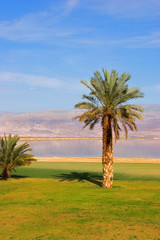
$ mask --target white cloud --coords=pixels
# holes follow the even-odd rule
[[[131,48],[146,48],[160,47],[160,32],[155,32],[149,35],[139,36],[132,37],[130,38],[122,39],[112,40],[110,43],[114,45],[117,45],[122,47]]]
[[[18,19],[15,19],[11,21],[1,21],[0,24],[0,38],[8,39],[14,41],[24,42],[33,41],[53,41],[57,38],[60,37],[64,37],[76,34],[79,32],[75,29],[67,29],[64,27],[56,26],[57,23],[64,20],[73,10],[77,5],[79,1],[77,0],[68,0],[61,6],[56,6],[56,7],[46,11],[34,13],[27,14]]]
[[[0,38],[3,38],[8,39],[14,41],[26,42],[31,41],[43,41],[48,39],[52,40],[61,34],[63,36],[64,34],[64,36],[72,34],[72,32],[67,30],[67,31],[62,30],[64,29],[57,29],[53,27],[53,23],[48,23],[49,19],[52,19],[51,13],[45,13],[41,13],[29,14],[25,16],[18,20],[14,20],[13,22],[10,21],[0,22]]]
[[[156,89],[158,93],[160,93],[160,84],[155,86],[155,91]]]
[[[60,88],[66,85],[65,84],[63,81],[53,78],[45,76],[39,75],[25,74],[21,73],[7,72],[0,72],[0,82],[4,83],[5,82],[25,83],[29,85],[31,87],[39,87],[56,88]]]
[[[159,16],[160,14],[160,1],[158,0],[136,0],[132,1],[128,0],[86,0],[87,3],[89,8],[94,9],[102,13],[106,13],[114,17],[129,18],[133,18],[152,17]]]
[[[149,16],[152,15],[157,16],[160,12],[160,0],[136,0],[132,1],[124,0],[86,0],[82,1],[76,0],[66,0],[61,6],[60,4],[55,6],[51,10],[35,13],[31,13],[13,21],[6,21],[0,22],[0,38],[8,39],[13,41],[22,42],[37,42],[37,41],[49,43],[62,46],[72,46],[79,47],[84,46],[88,47],[92,46],[98,47],[102,45],[109,45],[109,47],[119,46],[127,48],[152,48],[160,46],[160,32],[153,32],[152,34],[143,36],[137,36],[129,38],[121,39],[112,39],[108,38],[106,39],[101,35],[97,35],[96,38],[92,37],[80,37],[85,36],[87,32],[96,32],[96,29],[86,28],[82,27],[82,29],[78,28],[67,27],[63,24],[55,25],[59,22],[64,20],[75,8],[79,6],[85,8],[89,8],[98,10],[113,16],[114,17],[135,17],[140,14],[142,18],[145,14]]]
[[[77,7],[78,3],[79,5],[79,0],[67,0],[65,7],[66,12],[69,13],[76,7]]]
[[[109,38],[93,39],[82,38],[76,39],[77,40],[72,39],[72,42],[77,41],[77,44],[81,45],[85,45],[88,47],[93,46],[97,47],[96,46],[118,47],[129,48],[159,48],[160,46],[160,32],[154,32],[153,34],[147,35],[124,38],[114,39]]]

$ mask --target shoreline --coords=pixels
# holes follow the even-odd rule
[[[102,138],[100,137],[20,137],[20,140],[18,141],[50,141],[65,140],[102,140]]]
[[[20,137],[20,140],[18,141],[61,141],[66,140],[64,141],[73,140],[102,140],[102,137],[36,137],[26,136],[24,137]],[[144,137],[128,137],[127,139],[124,137],[119,138],[122,140],[126,139],[124,140],[133,140],[148,139],[152,139],[159,140],[159,138],[151,136],[152,137],[146,137],[142,136]]]
[[[101,163],[101,158],[95,157],[63,157],[35,157],[37,160],[37,162],[97,162]],[[114,158],[113,161],[117,163],[160,163],[160,159],[152,158]]]

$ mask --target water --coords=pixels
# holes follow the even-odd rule
[[[102,147],[102,141],[100,140],[57,140],[53,141],[36,141],[30,142],[32,149],[33,154],[37,157],[101,157]],[[117,142],[114,146],[114,157],[127,158],[160,158],[160,139],[129,139],[127,140],[123,139],[118,141]]]

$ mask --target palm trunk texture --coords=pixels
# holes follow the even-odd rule
[[[9,170],[5,168],[2,173],[2,179],[7,180],[9,177],[10,179],[10,171]]]
[[[102,187],[105,188],[110,188],[112,187],[113,179],[113,146],[112,129],[111,118],[110,116],[106,116],[103,120],[102,125],[103,125],[102,129],[103,133],[103,137],[102,141],[103,141],[102,152],[102,156],[103,174],[103,180]]]

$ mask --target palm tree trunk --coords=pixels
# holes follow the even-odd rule
[[[111,117],[109,116],[105,116],[102,121],[102,127],[103,135],[102,142],[103,140],[102,152],[102,156],[103,174],[103,180],[102,187],[105,188],[110,188],[112,187],[113,179],[113,145],[112,130]]]
[[[2,173],[2,179],[4,180],[8,180],[6,179],[10,178],[10,171],[6,168],[5,168]]]

